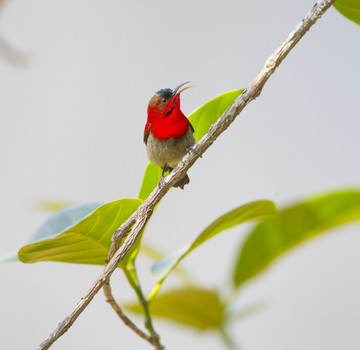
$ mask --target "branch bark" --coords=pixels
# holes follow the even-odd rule
[[[130,249],[135,243],[147,221],[150,217],[155,206],[175,183],[181,179],[200,156],[211,146],[221,133],[225,131],[244,108],[250,102],[260,95],[263,87],[275,70],[298,42],[334,2],[336,0],[319,0],[289,35],[288,37],[267,60],[264,66],[247,89],[243,92],[223,114],[210,128],[208,132],[181,161],[178,165],[165,179],[164,184],[161,188],[157,187],[154,190],[143,203],[115,233],[113,237],[113,243],[110,249],[108,263],[101,274],[95,281],[87,293],[79,302],[75,307],[69,316],[64,319],[50,336],[40,345],[40,349],[47,349],[62,335],[68,330],[78,317],[85,309],[104,284],[108,281],[111,275]],[[120,248],[119,247],[122,237],[127,236]]]

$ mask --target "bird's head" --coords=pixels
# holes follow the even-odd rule
[[[178,113],[180,110],[180,93],[187,89],[193,86],[189,86],[182,88],[185,84],[191,83],[190,82],[186,82],[179,85],[173,90],[169,88],[162,89],[156,92],[154,96],[151,99],[148,106],[148,119],[159,118],[163,118]]]

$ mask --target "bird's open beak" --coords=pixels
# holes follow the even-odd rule
[[[177,86],[173,91],[173,97],[177,96],[178,95],[185,90],[190,88],[194,86],[189,86],[182,88],[184,89],[179,90],[180,88],[186,84],[192,83],[189,81],[184,83],[183,83]]]

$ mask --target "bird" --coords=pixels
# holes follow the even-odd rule
[[[191,150],[196,141],[193,135],[194,129],[190,122],[180,109],[180,94],[193,86],[182,87],[191,82],[186,82],[179,85],[173,90],[169,88],[165,88],[155,92],[155,95],[150,99],[147,110],[147,120],[144,131],[144,142],[146,146],[147,154],[150,161],[163,169],[159,183],[160,187],[164,182],[164,173],[167,171],[171,172],[181,160],[186,153]],[[173,185],[182,189],[191,181],[187,175]]]

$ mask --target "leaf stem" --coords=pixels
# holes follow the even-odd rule
[[[147,299],[149,303],[155,298],[158,293],[160,288],[162,284],[160,281],[159,283],[157,283],[150,293]]]
[[[144,314],[144,323],[150,334],[153,341],[153,345],[158,349],[165,349],[160,343],[160,337],[156,332],[152,323],[151,315],[149,309],[149,304],[148,300],[144,297],[138,277],[135,264],[128,264],[127,266],[123,267],[123,271],[129,283],[137,295]]]

